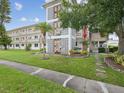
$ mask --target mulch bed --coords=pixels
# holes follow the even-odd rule
[[[104,60],[104,61],[108,67],[110,67],[115,70],[121,72],[123,72],[124,74],[124,67],[122,65],[115,63],[115,61],[110,57],[106,57]]]

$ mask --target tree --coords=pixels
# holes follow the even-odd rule
[[[2,24],[10,22],[11,18],[9,15],[10,13],[10,4],[9,0],[0,0],[0,25],[4,25]]]
[[[88,0],[88,3],[84,4],[67,4],[66,0],[63,0],[64,2],[63,6],[66,7],[69,7],[71,10],[70,14],[65,8],[60,12],[60,19],[62,22],[62,26],[64,27],[65,18],[68,21],[66,25],[66,27],[71,27],[76,29],[79,28],[79,29],[84,25],[89,25],[90,29],[90,31],[100,31],[101,34],[104,34],[112,32],[116,32],[119,38],[119,52],[122,54],[124,54],[124,22],[124,0]],[[70,16],[71,14],[71,19],[67,18],[68,12]],[[63,12],[65,16],[63,18]],[[75,16],[76,13],[77,19]],[[74,6],[78,6],[78,8],[76,7]],[[76,11],[77,10],[79,11]],[[76,24],[78,25],[75,25]]]
[[[8,36],[7,35],[4,25],[6,23],[10,22],[11,18],[9,15],[10,13],[10,4],[9,0],[0,0],[0,45],[3,45],[5,50],[6,48],[7,50],[7,44],[8,46],[11,42],[11,38]]]
[[[59,18],[62,23],[61,26],[64,28],[69,28],[67,27],[73,28],[77,31],[82,30],[80,29],[85,29],[87,26],[87,22],[86,18],[87,20],[86,16],[82,16],[84,15],[83,8],[84,8],[84,4],[82,5],[83,4],[78,4],[75,0],[75,2],[64,0],[62,0],[62,3],[63,7],[59,14]],[[87,39],[86,40],[87,36],[86,36],[85,40],[83,36],[82,38],[83,42],[82,41],[83,49],[83,50],[87,50],[87,43],[86,45]]]
[[[44,59],[45,57],[45,51],[46,39],[45,41],[46,32],[48,32],[52,31],[52,29],[51,25],[47,24],[49,23],[44,22],[43,23],[39,23],[36,27],[36,29],[40,29],[42,37],[41,35],[41,38],[42,42],[44,51],[43,56]]]
[[[3,45],[5,50],[7,50],[7,45],[10,45],[12,40],[11,39],[7,34],[5,30],[5,27],[4,26],[0,26],[0,45]]]
[[[124,27],[123,23],[124,19],[123,21],[124,13],[124,0],[110,0],[112,1],[108,0],[90,0],[88,4],[87,5],[86,11],[87,9],[89,13],[88,14],[89,17],[92,13],[93,14],[95,15],[91,17],[90,16],[88,20],[92,20],[92,19],[96,20],[95,23],[97,28],[99,28],[99,31],[102,32],[107,33],[112,32],[116,32],[119,38],[119,52],[122,54],[124,54],[124,31],[123,27]],[[92,6],[92,10],[91,8]]]
[[[62,0],[62,4],[63,6],[60,12],[59,13],[59,19],[60,19],[62,24],[60,25],[64,28],[66,28],[70,27],[76,29],[77,31],[81,29],[82,29],[83,25],[80,24],[84,24],[81,22],[84,22],[84,19],[83,21],[81,20],[85,18],[82,18],[85,16],[82,16],[82,7],[84,7],[76,2],[70,2],[66,0]]]

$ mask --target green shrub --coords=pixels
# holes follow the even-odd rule
[[[78,54],[83,55],[88,55],[88,51],[86,50],[75,50],[73,49],[69,51],[70,55]]]
[[[114,58],[115,62],[124,66],[124,55],[122,55],[117,52],[115,52],[113,56],[114,56]]]
[[[109,45],[109,52],[115,53],[114,52],[118,51],[118,47],[110,47]]]
[[[46,51],[46,48],[43,48],[39,50],[42,52]]]
[[[124,55],[122,55],[121,58],[122,66],[124,66]]]
[[[72,50],[74,50],[74,52],[79,53],[81,52],[81,48],[76,47]]]
[[[81,53],[81,55],[88,55],[88,51],[84,50],[82,50]]]
[[[70,50],[69,53],[72,54],[81,54],[81,48],[75,47],[75,48]]]
[[[74,50],[72,49],[70,50],[69,51],[70,55],[73,55],[74,54]]]
[[[31,44],[28,44],[25,49],[26,51],[30,51],[31,49]]]
[[[98,48],[99,53],[105,53],[105,48]]]

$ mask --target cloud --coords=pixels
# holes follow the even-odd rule
[[[30,19],[32,18],[28,19],[25,17],[23,17],[19,20],[22,22],[33,22],[37,23],[40,22],[40,19],[37,17]]]
[[[26,17],[22,17],[21,20],[22,21],[24,22],[28,20],[27,19]]]
[[[15,2],[15,9],[19,11],[22,10],[23,6],[23,5],[17,2]]]
[[[40,9],[44,9],[43,5],[39,6],[42,8]]]
[[[39,18],[35,17],[33,20],[33,22],[37,23],[41,20]]]

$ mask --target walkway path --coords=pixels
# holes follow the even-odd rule
[[[100,82],[93,80],[91,80],[75,76],[63,73],[58,72],[45,69],[33,66],[31,66],[19,63],[7,61],[0,60],[0,64],[10,66],[8,67],[12,67],[22,71],[30,74],[33,75],[39,76],[39,77],[53,81],[59,84],[62,84],[64,88],[65,87],[68,87],[73,89],[79,92],[80,93],[124,93],[124,87],[117,86],[113,85]]]
[[[96,76],[103,78],[106,78],[107,77],[106,72],[104,69],[103,63],[101,61],[99,57],[99,54],[97,53],[95,54],[96,62]]]

